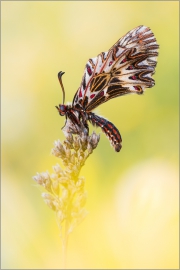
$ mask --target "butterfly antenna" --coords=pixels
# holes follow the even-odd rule
[[[60,71],[58,74],[58,79],[62,89],[63,95],[63,105],[65,101],[65,92],[64,87],[62,81],[62,76],[65,72]]]

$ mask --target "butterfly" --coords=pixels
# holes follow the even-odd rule
[[[149,27],[141,25],[133,29],[121,38],[106,52],[102,52],[96,57],[89,59],[86,65],[80,86],[74,96],[72,105],[64,105],[65,95],[64,87],[62,81],[62,76],[64,72],[59,72],[58,77],[63,93],[63,103],[56,107],[60,115],[66,117],[66,122],[64,128],[67,133],[79,133],[83,130],[89,133],[88,122],[90,122],[93,126],[100,127],[108,138],[115,151],[119,152],[122,146],[122,139],[118,129],[116,128],[114,124],[92,112],[97,107],[113,98],[132,93],[141,94],[144,92],[145,88],[150,88],[154,86],[155,82],[152,76],[155,72],[155,68],[157,63],[158,50],[159,46],[154,35]]]

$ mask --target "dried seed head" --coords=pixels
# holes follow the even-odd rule
[[[85,178],[83,177],[79,177],[76,183],[76,186],[79,187],[80,187],[84,186],[85,180]]]
[[[32,178],[38,183],[38,184],[43,186],[44,187],[49,191],[51,190],[51,180],[48,172],[43,172],[45,173],[37,173],[37,175]]]
[[[85,205],[87,197],[86,193],[81,193],[83,194],[78,194],[78,196],[76,196],[76,198],[73,203],[74,208],[76,212],[80,212],[78,211]]]
[[[61,205],[59,201],[58,200],[54,200],[53,203],[54,206],[57,212],[58,209],[60,209]]]
[[[64,176],[59,178],[59,183],[62,184],[68,184],[69,180],[69,177]]]
[[[66,128],[69,128],[69,133],[65,132],[66,140],[62,143],[58,140],[54,142],[54,147],[52,150],[52,154],[57,157],[61,159],[66,169],[62,169],[57,163],[53,168],[53,172],[50,177],[49,172],[41,173],[42,174],[37,173],[33,178],[37,183],[45,188],[49,193],[43,193],[42,196],[45,202],[51,209],[55,211],[57,215],[57,219],[59,228],[63,229],[64,223],[68,230],[64,229],[68,235],[84,218],[87,214],[87,212],[84,208],[87,196],[84,190],[84,186],[85,182],[84,178],[79,176],[80,171],[85,162],[88,157],[93,151],[97,146],[100,137],[94,133],[90,136],[88,136],[87,129],[83,125],[80,127],[73,126],[71,121],[68,121],[68,124]],[[74,133],[78,135],[72,135],[70,132]]]
[[[84,153],[81,149],[79,152],[78,150],[78,158],[79,158],[83,159],[84,157]]]
[[[68,160],[69,160],[71,156],[71,152],[67,147],[66,152],[66,156]]]
[[[73,156],[72,154],[69,162],[70,162],[69,166],[71,164],[75,164],[75,156],[73,152]]]
[[[71,120],[68,118],[66,122],[66,124],[62,130],[65,136],[65,137],[69,134],[80,134],[82,132],[82,128],[77,125],[73,124]],[[80,113],[76,112],[75,113],[78,119],[79,115],[78,114]]]
[[[33,176],[33,180],[37,182],[37,184],[42,185],[44,185],[44,178],[40,175],[42,174],[37,173],[37,175],[35,176]]]
[[[71,133],[67,133],[65,136],[67,141],[72,145],[73,143],[73,137]]]
[[[58,175],[63,175],[63,171],[58,163],[54,166],[53,167],[54,172]]]
[[[94,131],[91,136],[89,138],[89,142],[91,145],[94,150],[97,146],[100,139],[100,135],[97,135]]]
[[[52,150],[52,154],[56,156],[57,157],[61,157],[62,159],[65,155],[65,151],[64,147],[61,143],[59,139],[58,141],[55,141],[54,146],[55,146]]]
[[[44,180],[45,181],[46,181],[50,179],[50,176],[48,172],[43,172],[42,174],[41,172],[41,176]]]
[[[87,150],[90,155],[93,151],[93,148],[91,144],[92,143],[88,143]]]
[[[53,192],[57,195],[59,194],[59,181],[57,180],[55,181],[53,181],[52,184],[52,188]]]
[[[62,193],[62,198],[63,200],[67,200],[68,198],[69,192],[67,188],[63,188]]]
[[[56,209],[56,208],[53,202],[54,202],[54,198],[51,194],[43,193],[42,192],[42,196],[45,202],[51,209],[55,211]]]
[[[87,134],[83,133],[82,134],[82,135],[80,139],[81,143],[81,148],[84,152],[87,148],[87,142],[88,144],[87,139]]]
[[[75,151],[78,151],[80,147],[80,145],[79,141],[80,141],[78,137],[75,137],[74,142],[74,147]]]
[[[45,181],[45,185],[44,186],[47,191],[51,192],[51,179],[50,178]]]
[[[73,147],[73,146],[69,141],[65,140],[64,143],[64,144],[66,147],[66,149],[72,149]]]
[[[54,173],[52,173],[51,176],[51,180],[57,180],[58,179],[58,175]]]

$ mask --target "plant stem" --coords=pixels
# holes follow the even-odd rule
[[[68,220],[66,220],[65,225],[65,234],[64,236],[62,248],[63,248],[63,269],[67,269],[67,253],[68,239]]]

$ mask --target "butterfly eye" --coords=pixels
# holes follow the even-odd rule
[[[62,112],[65,112],[65,106],[64,105],[60,105],[59,107]]]
[[[57,106],[55,106],[57,109],[60,115],[63,116],[66,114],[67,110],[67,106],[65,105],[59,105],[59,107]]]
[[[65,115],[67,110],[65,105],[59,105],[59,112],[61,116],[64,116]]]

